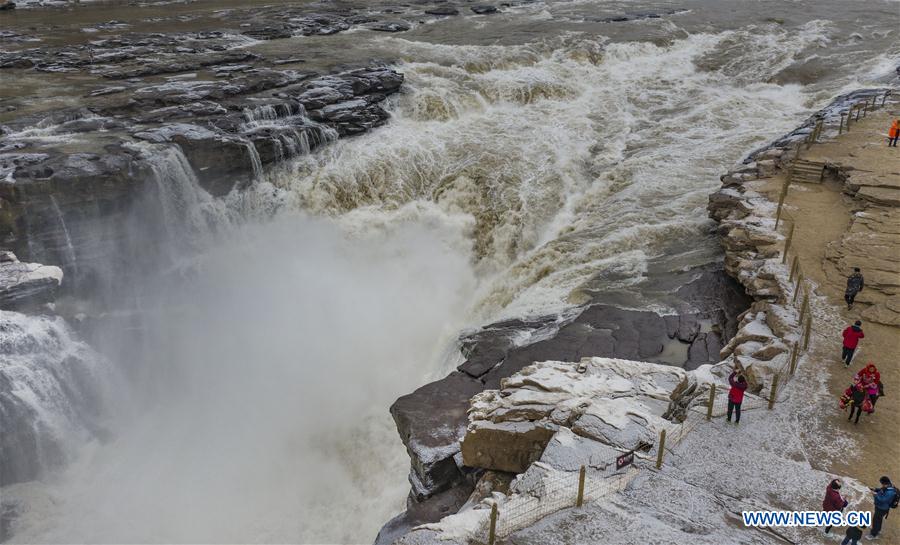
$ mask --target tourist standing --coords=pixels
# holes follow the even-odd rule
[[[872,489],[874,496],[875,509],[873,515],[873,521],[869,539],[875,539],[881,531],[883,520],[888,514],[890,509],[898,507],[898,492],[891,482],[890,478],[886,476],[881,476],[880,481],[881,487]]]
[[[842,360],[847,368],[850,366],[854,353],[858,346],[859,340],[865,337],[864,333],[861,327],[861,321],[857,320],[853,325],[846,328],[842,334],[843,340]]]
[[[842,511],[847,506],[848,502],[840,495],[840,491],[842,483],[839,479],[833,479],[826,489],[823,504],[823,511]],[[832,526],[828,525],[824,530],[827,535],[830,531]]]
[[[735,424],[739,424],[741,416],[741,406],[743,399],[745,390],[747,389],[748,384],[744,376],[735,369],[730,375],[728,380],[731,387],[729,392],[729,396],[727,414],[727,421],[731,421],[733,412],[735,416]]]
[[[897,143],[900,138],[900,119],[894,119],[889,129],[888,135],[889,137],[888,141],[888,145],[892,147],[897,147]]]
[[[852,307],[855,297],[864,287],[864,278],[859,268],[854,268],[854,272],[848,277],[845,295],[845,300],[848,306],[848,310],[852,309]]]

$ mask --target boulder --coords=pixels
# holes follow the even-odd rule
[[[398,32],[404,32],[410,30],[411,26],[410,24],[404,21],[380,21],[367,25],[367,28],[374,31],[395,33]]]
[[[471,6],[470,10],[476,14],[490,14],[497,13],[498,9],[496,6],[488,4],[481,4],[479,5]]]

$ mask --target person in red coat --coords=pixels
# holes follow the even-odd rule
[[[731,387],[729,393],[729,397],[727,413],[727,421],[731,421],[733,412],[735,416],[735,424],[739,423],[741,415],[741,406],[743,399],[744,393],[748,385],[746,380],[743,374],[739,374],[736,368],[730,375],[728,380]]]
[[[843,345],[842,360],[845,364],[846,367],[849,367],[855,351],[858,345],[860,339],[865,337],[861,327],[861,321],[857,320],[853,326],[848,326],[843,332]]]
[[[826,489],[823,504],[823,511],[842,511],[846,507],[848,503],[839,493],[842,484],[839,479],[833,479]],[[828,534],[833,526],[827,526],[824,533]]]

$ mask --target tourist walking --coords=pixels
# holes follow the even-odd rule
[[[840,491],[842,484],[839,479],[833,479],[829,484],[826,489],[823,501],[823,511],[842,511],[849,503],[841,496]],[[824,532],[828,534],[833,526],[830,525],[825,528]]]
[[[853,302],[856,296],[864,287],[864,278],[859,268],[854,268],[854,272],[848,277],[845,295],[845,300],[848,306],[848,310],[852,309]]]
[[[854,353],[858,346],[859,340],[865,337],[864,333],[861,327],[861,321],[857,320],[852,326],[849,326],[842,332],[843,340],[842,360],[847,368],[850,366]]]
[[[869,539],[875,539],[881,531],[884,518],[888,516],[890,510],[897,508],[900,497],[897,490],[893,485],[889,477],[883,475],[879,480],[881,487],[872,489],[875,507],[873,515],[872,527],[870,531]]]
[[[744,376],[736,369],[733,370],[728,379],[731,387],[729,392],[729,396],[727,412],[727,421],[731,421],[733,413],[735,417],[735,424],[739,424],[741,416],[741,406],[743,399],[745,390],[747,389],[748,384]]]
[[[889,129],[888,136],[888,145],[892,147],[897,147],[897,143],[900,138],[900,119],[894,119]]]
[[[854,411],[856,415],[854,423],[858,424],[864,404],[867,400],[866,388],[858,381],[850,387],[849,398],[850,396],[850,412],[848,418],[848,422],[854,417]]]

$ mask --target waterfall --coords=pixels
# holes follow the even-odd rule
[[[254,179],[260,179],[263,173],[263,169],[261,159],[258,151],[251,141],[246,141],[245,144],[252,166]]]
[[[268,132],[275,148],[275,154],[278,161],[307,154],[324,144],[336,141],[339,135],[335,129],[317,122],[309,118],[303,106],[298,103],[293,109],[289,104],[265,105],[244,109],[243,114],[245,121],[241,126],[241,132],[248,133],[264,130]],[[257,167],[261,168],[259,155],[255,148],[250,152],[255,175],[259,177]]]
[[[0,414],[3,423],[3,432],[0,437],[0,485],[39,478],[45,471],[62,465],[73,448],[93,436],[98,428],[98,416],[103,396],[102,386],[106,381],[107,366],[104,360],[86,344],[78,339],[61,317],[32,316],[3,310],[0,314]]]
[[[169,241],[176,242],[175,246],[187,246],[198,248],[208,244],[217,231],[231,224],[231,219],[224,202],[215,199],[202,188],[195,173],[180,147],[176,146],[162,146],[150,144],[138,144],[144,159],[150,167],[162,218],[163,228],[167,233]]]
[[[76,255],[70,234],[58,203],[54,195],[50,194],[50,199],[52,206],[57,218],[58,224],[64,236],[64,240],[66,244],[65,256],[66,260],[66,265],[70,268],[76,278],[78,274],[78,268]]]

